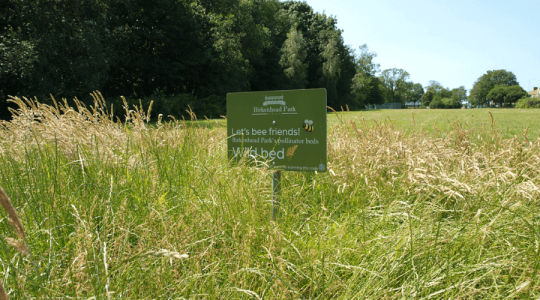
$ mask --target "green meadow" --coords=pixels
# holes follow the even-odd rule
[[[384,121],[391,122],[404,131],[420,127],[429,132],[436,134],[440,131],[446,131],[453,127],[454,121],[459,121],[464,129],[471,130],[475,132],[479,132],[490,129],[492,124],[492,119],[489,113],[491,112],[493,117],[493,126],[498,131],[506,138],[511,138],[515,136],[520,137],[524,135],[531,140],[535,140],[540,134],[540,110],[534,109],[512,109],[485,108],[481,109],[425,109],[379,110],[355,112],[341,112],[346,120],[366,118],[366,120],[379,122]],[[329,125],[337,123],[337,118],[329,117]]]
[[[328,138],[328,173],[283,173],[282,192],[276,221],[272,221],[271,169],[253,167],[248,161],[232,165],[227,161],[225,120],[177,121],[150,120],[144,112],[127,111],[125,124],[110,115],[103,100],[96,95],[94,108],[51,106],[15,99],[19,107],[12,121],[0,123],[0,184],[10,200],[0,193],[3,208],[14,207],[18,214],[0,212],[0,232],[10,243],[0,243],[0,280],[9,298],[146,299],[377,299],[416,298],[423,299],[540,298],[540,220],[538,214],[540,195],[540,147],[538,118],[540,110],[418,110],[343,112],[329,115]],[[25,234],[16,225],[19,220]]]

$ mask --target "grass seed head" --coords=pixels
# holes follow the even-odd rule
[[[21,254],[25,255],[29,255],[28,247],[17,240],[9,237],[4,238],[6,239],[7,243],[17,249]]]
[[[146,253],[146,255],[160,257],[164,257],[181,259],[185,259],[189,258],[189,255],[185,254],[181,254],[177,252],[169,251],[165,249],[162,249],[158,251],[150,251]]]

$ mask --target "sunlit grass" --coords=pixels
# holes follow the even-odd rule
[[[59,104],[59,108],[16,100],[20,108],[13,121],[0,124],[0,183],[13,202],[25,229],[31,255],[24,255],[5,243],[0,243],[0,279],[12,299],[55,297],[130,299],[176,298],[196,299],[267,298],[295,299],[468,298],[539,298],[538,270],[540,266],[538,202],[540,198],[540,140],[507,134],[499,127],[502,117],[493,109],[494,129],[488,110],[441,111],[440,114],[456,113],[433,128],[434,111],[415,110],[415,126],[409,111],[359,112],[329,116],[328,143],[329,172],[316,174],[284,172],[278,220],[271,221],[271,170],[254,168],[247,164],[230,165],[226,157],[226,133],[224,121],[156,121],[149,127],[145,111],[127,112],[127,123],[118,123],[106,111],[97,94],[95,108],[71,107]],[[465,125],[470,111],[482,123],[489,121],[485,130],[472,130]],[[16,236],[3,211],[0,228],[5,237]]]

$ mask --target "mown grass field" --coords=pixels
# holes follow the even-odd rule
[[[271,221],[271,170],[254,168],[246,163],[231,166],[226,159],[226,131],[222,121],[174,122],[157,121],[148,126],[145,111],[127,111],[127,123],[118,123],[107,113],[99,95],[95,94],[95,108],[52,106],[16,100],[20,107],[12,121],[0,123],[0,183],[15,207],[25,231],[24,237],[12,227],[5,212],[0,213],[0,231],[4,238],[18,239],[19,249],[0,242],[0,281],[11,299],[58,297],[109,299],[234,299],[374,299],[423,298],[427,299],[536,298],[540,296],[538,272],[540,268],[540,144],[536,111],[492,110],[493,124],[488,110],[415,110],[413,123],[410,111],[370,111],[331,115],[328,136],[329,173],[284,173],[278,221]],[[521,134],[528,125],[529,133]]]
[[[525,134],[528,139],[535,140],[540,134],[540,110],[532,109],[512,109],[484,108],[482,109],[413,109],[391,110],[382,110],[355,112],[344,112],[344,119],[364,118],[369,121],[375,120],[379,122],[383,121],[392,122],[402,130],[418,129],[420,127],[429,132],[436,134],[453,129],[453,123],[457,120],[460,122],[462,127],[466,130],[477,132],[491,129],[492,120],[489,112],[493,114],[494,128],[505,138],[512,138],[517,135],[519,137]],[[332,117],[328,120],[330,124],[335,124],[338,120]]]

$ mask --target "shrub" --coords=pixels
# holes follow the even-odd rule
[[[429,106],[429,107],[434,109],[437,108],[446,108],[446,106],[445,104],[439,95],[436,95],[431,102]]]
[[[443,105],[444,103],[444,108],[459,108],[462,106],[460,101],[458,99],[450,98],[444,98],[443,100],[442,98]]]
[[[540,108],[540,99],[537,98],[525,97],[518,100],[515,106],[517,108]]]

